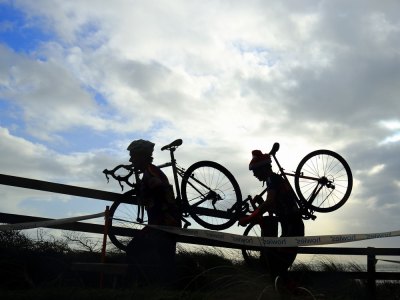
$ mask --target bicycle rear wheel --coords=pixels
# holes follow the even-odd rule
[[[309,208],[318,212],[331,212],[341,207],[349,198],[352,188],[353,180],[352,173],[348,164],[339,154],[329,150],[316,150],[305,156],[298,165],[295,175],[295,185],[296,191],[301,201]]]
[[[137,231],[142,229],[144,226],[144,224],[133,223],[137,222],[138,210],[138,205],[132,204],[123,203],[118,201],[115,201],[110,208],[109,215],[110,219],[109,223],[108,234],[109,238],[114,245],[121,250],[126,251],[128,243],[131,241]]]
[[[183,176],[181,185],[182,199],[184,205],[188,207],[188,211],[191,217],[199,224],[208,229],[215,230],[222,230],[228,228],[238,220],[239,212],[232,207],[239,207],[242,200],[241,192],[238,184],[235,178],[226,168],[219,164],[211,161],[200,161],[189,167]]]

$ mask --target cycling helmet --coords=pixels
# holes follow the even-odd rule
[[[249,170],[253,170],[260,167],[265,166],[271,165],[271,159],[269,154],[264,154],[259,150],[253,150],[252,153],[252,159],[250,162],[249,166]]]
[[[132,142],[131,143],[128,147],[127,150],[130,151],[131,155],[140,155],[151,156],[153,152],[155,144],[151,142],[146,140],[140,139],[141,140],[136,140]]]

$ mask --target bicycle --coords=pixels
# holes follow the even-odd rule
[[[323,149],[314,151],[306,155],[300,162],[295,172],[286,172],[279,162],[276,156],[280,146],[279,143],[275,143],[269,153],[274,160],[279,170],[279,174],[289,183],[301,213],[303,219],[306,220],[310,219],[315,220],[314,212],[318,212],[325,213],[335,211],[346,203],[352,191],[353,179],[351,170],[344,158],[335,152]],[[244,236],[257,236],[261,237],[261,223],[250,223],[246,228],[244,232]],[[241,204],[242,215],[253,212],[257,208],[249,195]],[[242,253],[244,258],[247,263],[251,264],[260,257],[260,251],[247,250],[243,248]],[[288,176],[294,177],[294,181],[296,194],[289,180]],[[268,189],[264,189],[260,195],[262,196]]]
[[[162,152],[166,150],[170,152],[170,162],[157,166],[161,168],[172,167],[175,195],[180,203],[182,211],[182,218],[185,228],[191,225],[186,218],[190,216],[200,225],[211,230],[223,230],[233,225],[239,218],[239,211],[230,209],[235,206],[239,207],[242,200],[240,188],[234,176],[223,166],[213,161],[200,161],[193,164],[186,170],[177,164],[174,153],[183,142],[180,138],[171,143],[161,148]],[[136,230],[141,229],[146,221],[144,208],[140,201],[140,178],[141,174],[130,165],[119,165],[111,170],[104,169],[103,173],[107,176],[110,175],[119,182],[122,189],[126,183],[131,189],[130,196],[115,202],[111,205],[109,212],[109,222],[108,235],[113,244],[118,248],[125,251],[130,240],[128,236],[133,237]],[[120,170],[128,171],[126,175],[117,175]],[[182,182],[179,184],[179,177]]]

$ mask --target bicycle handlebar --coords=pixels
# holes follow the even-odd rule
[[[128,186],[133,187],[131,188],[135,187],[135,184],[130,183],[128,180],[130,177],[135,171],[133,165],[125,165],[121,164],[110,170],[106,169],[102,171],[105,175],[107,179],[107,182],[109,182],[109,179],[108,175],[110,175],[116,180],[117,180],[122,190],[124,189],[124,188],[121,182],[125,182]],[[127,175],[123,176],[114,174],[120,169],[123,168],[128,171],[129,171]]]
[[[135,173],[137,177],[138,176],[139,176],[142,172],[138,170],[133,167],[133,164],[127,165],[120,164],[115,167],[111,170],[105,169],[103,171],[107,179],[107,184],[109,181],[109,175],[116,180],[119,184],[122,190],[124,190],[124,188],[122,184],[122,182],[126,184],[132,188],[136,187],[135,183],[132,184],[129,180],[131,176]],[[124,176],[118,175],[115,173],[122,168],[128,171],[128,172],[129,173]],[[172,162],[168,162],[157,166],[160,168],[163,168],[172,166]],[[136,177],[136,181],[139,179]]]

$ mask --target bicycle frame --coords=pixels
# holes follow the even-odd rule
[[[315,221],[316,217],[311,210],[311,209],[307,208],[303,202],[298,197],[289,181],[287,176],[295,176],[295,173],[291,173],[285,172],[283,168],[276,157],[276,151],[270,155],[274,158],[275,163],[278,167],[280,174],[289,185],[299,207],[302,215],[303,219],[311,219]],[[314,189],[312,198],[314,199],[318,193],[319,189],[316,194]],[[266,192],[266,188],[263,192],[264,193]]]
[[[170,150],[170,162],[160,165],[158,165],[159,168],[172,167],[175,189],[178,202],[179,201],[183,204],[179,181],[178,176],[182,178],[185,173],[185,169],[178,166],[175,158],[174,153],[177,148],[181,144],[179,142],[169,148],[169,145],[162,148],[161,150]],[[188,185],[189,185],[200,194],[203,196],[202,200],[195,204],[196,206],[207,200],[213,199],[216,197],[215,193],[209,187],[199,180],[194,177],[189,177],[196,183],[203,187],[209,192],[205,195],[194,185],[188,180]],[[198,207],[195,208],[204,215],[225,217],[223,213],[213,212],[206,209],[202,209]],[[189,207],[183,206],[182,211],[183,218],[181,219],[187,224],[191,224],[183,217],[188,217],[189,215],[188,211]],[[212,203],[215,209],[215,200],[213,200]]]

